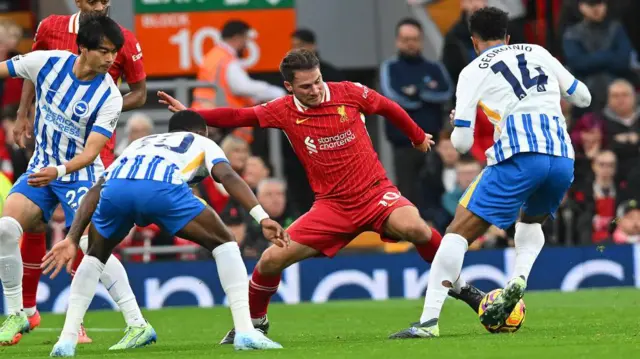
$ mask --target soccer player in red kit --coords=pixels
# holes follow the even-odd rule
[[[65,50],[78,53],[76,41],[81,16],[91,13],[107,13],[110,5],[110,0],[75,0],[79,11],[72,15],[51,15],[40,22],[36,33],[32,50]],[[109,73],[116,83],[122,79],[126,79],[131,91],[125,95],[122,112],[141,107],[146,101],[146,76],[143,65],[141,48],[134,34],[121,26],[125,41],[124,45],[118,53]],[[40,316],[36,309],[36,293],[42,271],[40,267],[42,259],[46,253],[46,244],[45,227],[34,233],[24,233],[20,247],[23,260],[23,302],[32,330],[40,324]],[[17,143],[25,147],[25,137],[30,138],[33,131],[33,123],[27,116],[35,95],[34,84],[25,79],[14,135]],[[139,313],[139,309],[127,282],[121,281],[109,289],[114,292],[114,302],[126,302],[122,312]],[[115,133],[104,147],[100,155],[102,161],[106,169],[113,161],[116,138]],[[119,262],[119,268],[115,268],[114,281],[127,275]],[[82,327],[78,343],[90,343],[91,341]],[[82,260],[83,254],[79,251],[74,267],[74,271]],[[118,288],[122,283],[125,288]],[[125,308],[135,306],[135,308]]]
[[[282,271],[287,267],[306,258],[322,255],[332,257],[363,231],[376,231],[387,241],[405,240],[413,243],[421,257],[428,262],[432,261],[440,243],[441,235],[422,220],[416,207],[399,193],[389,179],[376,153],[364,123],[365,113],[382,115],[399,127],[409,138],[417,150],[427,152],[433,143],[431,135],[425,133],[400,106],[367,87],[350,82],[330,83],[323,82],[318,59],[314,53],[306,50],[291,50],[279,65],[287,90],[292,94],[252,108],[238,109],[221,108],[209,110],[198,110],[210,126],[219,127],[256,126],[278,128],[284,131],[305,169],[316,198],[313,207],[287,229],[293,241],[289,247],[281,249],[273,246],[266,250],[255,267],[250,284],[250,312],[256,328],[266,332],[268,328],[267,309],[271,297],[277,291]],[[168,105],[171,111],[186,109],[182,104],[163,92],[159,92],[160,102]],[[235,333],[232,329],[220,343],[232,343]],[[482,297],[474,299],[476,309]]]

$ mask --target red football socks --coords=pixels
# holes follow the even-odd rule
[[[21,242],[20,249],[23,262],[23,304],[24,308],[31,308],[36,307],[37,289],[42,271],[41,267],[42,259],[46,253],[46,233],[24,233]]]
[[[280,281],[281,275],[279,274],[275,276],[269,276],[260,274],[257,268],[253,272],[249,285],[249,303],[251,318],[256,319],[264,317],[267,313],[268,306],[272,295],[277,292]]]
[[[421,245],[416,245],[416,248],[420,256],[428,263],[432,263],[433,260],[442,240],[442,236],[435,228],[431,228],[432,233],[430,241],[425,244]]]
[[[75,261],[74,262],[72,267],[72,271],[71,275],[74,276],[76,271],[80,264],[84,256],[84,254],[82,250],[80,249],[78,249]]]

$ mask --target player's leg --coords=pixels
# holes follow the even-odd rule
[[[316,202],[311,210],[294,222],[287,230],[293,241],[287,249],[274,246],[269,247],[262,255],[255,267],[249,285],[249,300],[251,316],[254,327],[266,333],[269,329],[269,322],[267,312],[271,297],[277,292],[282,272],[291,265],[307,258],[323,255],[332,257],[355,237],[356,228],[351,224],[349,216],[341,213],[335,208],[327,204]],[[233,329],[219,343],[224,344],[229,344],[233,342],[235,334]]]
[[[469,244],[485,232],[491,224],[503,229],[508,228],[517,218],[519,209],[538,185],[540,176],[531,172],[539,169],[535,166],[527,166],[528,159],[525,155],[518,159],[513,157],[496,165],[488,167],[474,180],[462,197],[453,220],[449,226],[432,264],[423,311],[418,325],[392,335],[393,339],[418,338],[429,338],[439,336],[438,319],[448,292],[460,275],[465,254]]]
[[[131,181],[120,182],[116,179],[104,186],[101,193],[101,197],[89,228],[89,244],[85,255],[72,280],[68,309],[62,334],[51,352],[51,356],[72,356],[75,352],[75,348],[78,338],[78,332],[89,305],[95,294],[96,287],[113,250],[128,233],[134,224],[135,212],[138,199],[148,199],[148,195],[139,188],[131,188]],[[156,338],[155,330],[146,322],[144,327],[128,327],[124,337],[117,345],[126,343],[128,349],[142,346],[155,342]]]
[[[428,263],[432,262],[442,240],[441,234],[434,228],[430,228],[420,215],[416,207],[404,197],[399,194],[394,186],[389,186],[385,189],[382,189],[373,209],[378,212],[373,222],[374,230],[381,232],[385,242],[387,238],[396,241],[404,240],[414,244],[421,257]],[[458,278],[449,294],[453,297],[464,301],[476,312],[485,293],[465,282],[462,278]],[[380,229],[380,220],[385,220],[382,224]]]
[[[169,205],[173,204],[170,210],[154,215],[154,222],[170,233],[189,240],[202,246],[211,252],[215,262],[222,287],[227,297],[235,328],[238,332],[235,338],[234,345],[237,350],[266,349],[280,349],[281,345],[270,340],[262,333],[254,329],[249,312],[248,274],[237,243],[233,235],[211,207],[207,206],[194,196],[186,185],[180,186],[171,185],[160,192]]]
[[[72,280],[68,302],[68,307],[62,332],[50,355],[54,357],[63,357],[74,356],[80,328],[82,321],[95,294],[96,288],[105,265],[113,250],[127,234],[129,230],[109,231],[105,230],[106,226],[102,226],[99,232],[93,222],[89,228],[90,246]],[[125,219],[117,221],[125,228]],[[100,233],[111,233],[109,239]],[[103,223],[109,221],[104,216]],[[110,223],[115,223],[112,217]],[[101,200],[99,207],[103,204]],[[128,220],[132,226],[132,221]]]
[[[499,297],[489,305],[481,317],[482,323],[486,325],[501,325],[506,320],[525,292],[527,280],[536,259],[543,247],[545,240],[542,225],[549,217],[553,218],[566,192],[573,182],[573,175],[574,161],[568,158],[539,155],[539,161],[547,161],[546,180],[532,193],[524,204],[520,219],[516,225],[516,232],[514,236],[516,256],[514,269],[510,280]]]
[[[30,330],[33,330],[40,325],[41,318],[37,308],[37,290],[42,271],[41,267],[42,259],[46,253],[46,224],[42,222],[33,227],[32,232],[25,232],[22,237],[20,244],[20,250],[23,263],[23,278],[22,282],[23,290],[23,304],[25,313],[29,320],[30,326]]]
[[[42,219],[49,220],[56,200],[51,194],[48,187],[36,188],[28,186],[25,174],[15,183],[3,207],[3,216],[0,220],[0,278],[3,288],[6,306],[9,314],[0,328],[0,345],[13,345],[19,342],[23,333],[29,331],[29,323],[26,315],[23,310],[22,289],[23,268],[22,259],[19,246],[19,242],[24,230],[33,230]]]
[[[115,256],[111,255],[105,264],[100,280],[107,290],[110,296],[119,307],[128,327],[144,328],[148,325],[142,314],[130,285],[127,274],[123,266]],[[69,183],[57,182],[52,183],[52,189],[60,201],[65,214],[66,228],[70,227],[81,200],[93,184],[89,181],[77,181]],[[80,248],[73,269],[72,274],[76,272],[88,248],[88,236],[83,236],[80,242]],[[88,335],[83,325],[81,325],[78,338],[78,344],[87,344],[92,343],[92,339]]]

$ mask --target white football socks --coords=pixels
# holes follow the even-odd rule
[[[458,234],[448,233],[444,237],[432,263],[425,300],[423,311],[420,319],[420,323],[424,323],[430,320],[439,318],[441,310],[450,288],[443,285],[443,281],[448,281],[453,285],[460,275],[465,254],[468,248],[468,244],[467,240]]]
[[[2,283],[7,309],[10,314],[20,313],[23,309],[22,290],[23,266],[19,245],[20,238],[22,237],[23,231],[21,226],[18,221],[10,217],[2,217],[0,220],[0,279]]]
[[[215,248],[212,252],[215,261],[222,287],[228,299],[229,306],[231,310],[235,329],[238,332],[248,332],[254,330],[250,315],[249,306],[249,283],[247,270],[242,259],[239,247],[236,241],[225,243]]]
[[[85,256],[80,264],[72,281],[67,312],[63,329],[60,337],[60,341],[70,341],[73,343],[77,343],[79,329],[88,308],[95,294],[98,282],[104,268],[104,264],[95,257],[89,256]]]
[[[461,276],[453,283],[453,287],[452,289],[455,293],[460,294],[462,289],[468,285],[468,284]]]
[[[515,228],[515,248],[516,254],[514,271],[512,275],[512,279],[523,275],[526,281],[534,264],[544,245],[545,241],[544,235],[541,224],[532,224],[517,222]]]
[[[126,271],[121,262],[111,254],[104,267],[100,280],[107,290],[112,299],[117,303],[128,326],[134,326],[138,327],[147,325],[146,323],[129,282]],[[86,253],[88,246],[88,236],[83,236],[80,241],[81,250]]]

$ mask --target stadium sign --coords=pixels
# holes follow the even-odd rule
[[[285,271],[278,293],[273,300],[293,304],[306,301],[318,303],[339,299],[363,299],[384,300],[390,298],[402,298],[413,299],[422,298],[428,282],[429,269],[415,253],[385,255],[381,254],[340,256],[333,259],[312,259],[292,266]],[[640,245],[624,246],[567,248],[547,248],[543,250],[535,265],[528,283],[528,290],[550,290],[573,291],[584,288],[601,287],[634,286],[640,289]],[[157,309],[169,306],[195,306],[206,307],[226,305],[226,299],[217,277],[216,268],[214,261],[200,262],[163,262],[126,265],[132,287],[141,306],[150,309]],[[515,257],[514,249],[469,252],[466,257],[462,275],[482,289],[487,290],[505,286]],[[40,283],[37,300],[40,311],[61,313],[66,310],[70,288],[70,278],[65,274],[53,280],[43,277]],[[104,287],[99,285],[97,295],[91,305],[90,309],[105,309],[116,308]],[[256,262],[246,262],[250,272]]]
[[[242,65],[251,71],[262,72],[277,71],[281,57],[290,49],[290,35],[295,29],[295,13],[293,0],[136,0],[135,32],[144,52],[146,73],[151,76],[172,76],[195,75],[208,51],[220,40],[220,31],[225,22],[231,19],[243,20],[251,26],[250,39],[246,52],[242,60]]]

